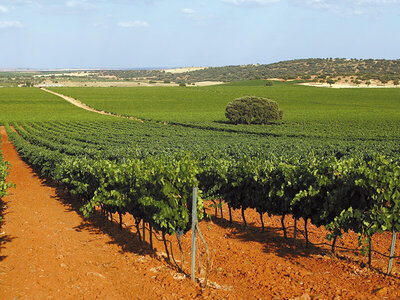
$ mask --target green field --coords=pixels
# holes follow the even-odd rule
[[[283,154],[287,157],[295,153],[305,155],[311,151],[322,153],[380,152],[398,157],[400,138],[400,89],[334,89],[307,87],[284,83],[276,83],[271,87],[264,86],[264,81],[247,81],[216,86],[202,87],[148,87],[126,88],[54,88],[53,90],[73,97],[95,108],[123,115],[130,115],[149,120],[168,122],[170,125],[162,125],[149,121],[142,124],[126,120],[117,121],[127,123],[126,128],[117,134],[131,137],[128,143],[144,149],[145,153],[170,152],[177,149],[200,153],[214,151],[236,153],[274,153]],[[58,97],[35,88],[1,88],[0,93],[0,123],[46,121],[63,121],[73,127],[72,121],[107,121],[115,118],[103,116],[77,108]],[[285,114],[282,124],[249,126],[228,124],[224,115],[226,104],[234,99],[244,95],[256,95],[272,98],[279,103]],[[109,127],[98,123],[85,123],[81,126]]]
[[[266,87],[263,81],[248,81],[217,86],[203,87],[149,87],[127,88],[54,88],[54,90],[75,98],[95,108],[123,115],[130,115],[149,120],[164,121],[190,124],[202,127],[233,130],[270,133],[278,135],[303,136],[334,138],[387,139],[400,139],[400,89],[335,89],[307,87],[290,84],[277,83],[271,87]],[[236,98],[245,95],[253,95],[267,97],[277,101],[284,111],[284,121],[282,125],[276,126],[235,126],[224,124],[227,120],[224,115],[226,104]]]
[[[66,120],[93,120],[109,118],[78,108],[58,97],[43,91],[37,88],[0,88],[0,124],[16,121],[43,121]]]
[[[322,121],[331,120],[335,121],[362,120],[372,120],[377,118],[386,119],[400,119],[400,89],[335,89],[308,87],[289,84],[276,84],[271,87],[263,86],[264,81],[244,82],[217,86],[201,87],[147,87],[125,88],[54,88],[53,90],[79,99],[85,103],[96,108],[121,114],[127,114],[146,119],[167,121],[186,122],[211,121],[226,121],[224,114],[227,103],[238,97],[245,95],[251,95],[267,97],[277,101],[285,112],[285,121]]]

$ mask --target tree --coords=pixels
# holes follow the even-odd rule
[[[330,86],[331,88],[333,83],[334,84],[335,84],[335,80],[331,79],[333,78],[329,78],[328,77],[327,82]]]
[[[389,79],[387,77],[383,77],[381,78],[380,79],[381,83],[384,85],[389,82]]]
[[[394,79],[393,82],[393,84],[397,87],[399,84],[399,80],[398,79]]]
[[[237,124],[265,124],[269,123],[273,121],[281,120],[283,116],[283,111],[279,109],[279,105],[275,101],[265,98],[253,96],[243,96],[245,97],[238,98],[228,104],[225,115],[232,123]]]

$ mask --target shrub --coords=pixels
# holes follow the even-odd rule
[[[236,99],[227,105],[225,116],[233,123],[236,124],[267,124],[273,121],[281,120],[283,116],[283,111],[280,110],[278,105],[275,101],[265,98],[253,96],[246,96]]]
[[[335,84],[335,80],[334,80],[330,78],[329,77],[326,81],[331,87],[333,83],[334,84]]]

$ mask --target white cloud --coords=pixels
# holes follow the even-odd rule
[[[117,26],[120,27],[128,28],[141,27],[147,27],[150,25],[145,21],[135,20],[137,21],[122,21],[117,23]]]
[[[337,1],[321,0],[294,0],[294,2],[305,5],[315,8],[333,8],[335,3],[337,3]],[[329,3],[332,2],[334,3]]]
[[[195,13],[195,10],[188,8],[185,8],[181,9],[181,12],[185,14],[191,14]]]
[[[83,0],[79,1],[74,0],[70,0],[65,2],[65,5],[67,8],[85,10],[89,10],[97,7],[96,6],[96,5],[87,1]]]
[[[358,5],[371,4],[377,4],[375,5],[384,4],[400,4],[400,0],[357,0],[355,1],[348,1],[349,3],[353,2]]]
[[[16,5],[19,4],[30,4],[34,1],[30,0],[0,0],[0,3],[7,3]]]
[[[21,22],[17,21],[0,21],[0,28],[21,28],[22,26]]]
[[[400,4],[400,0],[290,0],[293,2],[303,3],[309,5],[321,6],[330,5],[335,5],[339,6],[352,5],[360,6],[367,5],[378,5],[376,6],[391,4]]]
[[[55,6],[61,6],[66,5],[67,2],[74,2],[78,4],[81,3],[94,5],[101,4],[126,4],[128,5],[151,4],[155,3],[160,0],[0,0],[0,4],[3,3],[15,5],[31,5],[46,6],[50,5]]]
[[[231,4],[236,5],[248,4],[249,5],[253,4],[260,5],[264,5],[272,3],[280,2],[280,0],[220,0],[220,1]]]
[[[7,7],[0,5],[0,13],[5,13],[9,12],[9,9]]]
[[[384,9],[389,7],[392,5],[400,4],[400,0],[289,0],[292,2],[299,5],[306,6],[317,9],[324,9],[343,16],[358,15],[364,15],[381,13]]]
[[[291,0],[292,2],[296,2],[301,4],[305,4],[310,6],[319,7],[347,7],[351,6],[355,7],[370,6],[385,6],[391,4],[400,4],[400,0]]]

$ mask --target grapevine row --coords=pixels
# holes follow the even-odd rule
[[[65,153],[69,155],[108,159],[116,161],[124,157],[143,158],[150,155],[173,155],[177,152],[190,152],[199,160],[210,155],[217,158],[232,158],[239,159],[244,154],[270,159],[281,157],[287,160],[296,157],[308,157],[312,154],[316,157],[351,157],[355,155],[370,155],[377,152],[389,157],[399,158],[398,148],[400,140],[390,139],[384,141],[376,140],[370,138],[363,140],[317,138],[312,136],[290,137],[286,135],[275,135],[264,132],[244,132],[237,130],[209,128],[204,126],[184,126],[159,124],[146,122],[146,124],[126,121],[112,121],[104,122],[99,121],[95,122],[73,122],[63,123],[59,122],[45,123],[22,123],[13,125],[25,139],[34,144]]]
[[[145,159],[127,159],[124,164],[107,160],[94,160],[89,158],[72,156],[27,142],[22,136],[15,133],[10,127],[6,126],[8,134],[21,156],[44,176],[50,177],[66,186],[70,192],[82,200],[82,211],[87,217],[97,206],[110,213],[131,214],[137,222],[143,221],[147,223],[156,231],[166,234],[185,233],[191,227],[191,199],[192,187],[197,185],[196,177],[198,170],[196,162],[188,155],[178,155],[173,159],[166,160],[149,157]],[[198,203],[198,216],[202,219],[203,204],[199,196]]]
[[[7,189],[11,187],[13,185],[12,184],[7,182],[6,180],[10,170],[10,164],[6,161],[4,161],[2,154],[1,150],[0,152],[0,202],[2,198],[7,195]],[[0,214],[0,221],[2,220],[2,216]],[[1,136],[0,138],[0,146],[1,144]]]
[[[66,137],[62,138],[63,126],[57,126],[62,132],[52,132],[45,126],[34,124],[19,128],[19,136],[8,128],[9,134],[21,155],[44,174],[60,181],[83,200],[82,212],[89,214],[98,206],[107,211],[120,214],[129,213],[138,221],[143,220],[164,234],[185,233],[190,227],[190,195],[192,186],[198,184],[205,198],[224,199],[230,209],[241,209],[245,224],[245,209],[250,208],[255,209],[261,217],[265,214],[281,216],[283,233],[286,237],[285,216],[291,215],[296,219],[303,219],[306,225],[310,222],[317,226],[323,226],[331,233],[327,236],[332,242],[332,250],[338,237],[350,230],[359,234],[361,243],[371,254],[371,237],[378,232],[400,230],[400,168],[397,159],[375,154],[354,153],[341,158],[335,156],[307,157],[297,155],[290,158],[274,156],[252,156],[240,151],[233,155],[194,155],[150,151],[144,156],[129,156],[124,160],[94,159],[104,151],[99,145],[113,151],[106,138],[99,137],[91,148],[90,134],[85,141],[74,139],[76,127]],[[200,200],[198,208],[199,213],[204,205]],[[76,151],[66,151],[78,147]]]
[[[295,163],[289,163],[282,161],[267,161],[251,158],[244,158],[240,161],[212,160],[205,162],[199,175],[201,188],[205,191],[205,195],[212,199],[224,199],[230,208],[242,210],[243,220],[246,224],[244,211],[248,208],[256,209],[262,219],[263,214],[282,216],[282,227],[285,237],[284,217],[290,214],[296,219],[302,218],[306,224],[310,222],[316,226],[324,226],[329,232],[328,239],[333,240],[332,249],[334,250],[336,239],[346,232],[351,230],[359,234],[361,242],[369,244],[371,237],[377,232],[381,233],[385,231],[400,231],[400,168],[398,162],[379,155],[368,157],[359,157],[340,159],[333,157],[320,160],[313,158]],[[305,226],[306,238],[308,244],[307,228]],[[370,252],[368,246],[366,250]]]
[[[6,195],[6,190],[9,186],[9,184],[7,184],[6,179],[7,176],[9,171],[9,164],[5,161],[4,161],[0,151],[0,199],[4,196]]]

